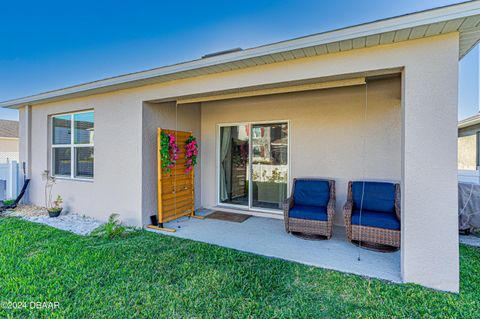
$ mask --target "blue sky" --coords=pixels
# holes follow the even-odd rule
[[[320,32],[420,10],[456,3],[461,1],[435,0],[427,1],[409,0],[395,1],[391,0],[283,1],[246,0],[237,2],[223,1],[135,1],[85,0],[76,2],[62,1],[3,1],[0,8],[0,101],[6,100],[103,78],[198,58],[204,54],[235,47],[245,48]],[[471,70],[478,69],[478,51],[461,62],[460,116],[467,116],[477,111],[478,107],[478,93],[478,75]],[[0,118],[18,118],[16,111],[0,110]]]

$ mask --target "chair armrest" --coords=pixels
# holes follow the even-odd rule
[[[401,209],[399,204],[397,203],[395,203],[395,214],[398,220],[401,222]]]
[[[331,220],[332,220],[335,214],[336,204],[336,200],[334,199],[330,199],[328,203],[327,208],[328,219]]]
[[[289,213],[288,215],[290,209],[293,208],[294,204],[294,201],[292,196],[286,199],[283,204],[284,218],[287,219],[289,215]]]
[[[344,222],[345,224],[347,236],[348,240],[350,241],[352,240],[351,217],[353,209],[353,201],[351,200],[347,200],[343,207]]]
[[[343,211],[349,213],[351,216],[351,214],[353,210],[353,201],[347,200],[349,201],[346,201],[343,207]]]
[[[286,228],[287,234],[289,231],[289,211],[292,207],[293,209],[294,201],[292,196],[285,200],[283,204],[284,218],[285,230]]]
[[[285,200],[283,204],[284,210],[285,211],[286,209],[289,210],[294,207],[294,201],[292,196],[285,199]]]
[[[348,200],[344,205],[343,208],[343,212],[344,216],[345,224],[348,225],[351,223],[351,216],[353,209],[353,201]]]

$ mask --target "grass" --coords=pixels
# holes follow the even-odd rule
[[[461,293],[457,295],[434,291],[414,285],[399,285],[254,255],[224,248],[141,231],[133,233],[129,237],[111,240],[92,237],[83,237],[49,227],[12,218],[0,219],[0,301],[59,301],[59,309],[0,309],[0,317],[63,318],[246,318],[250,317],[271,318],[416,318],[421,317],[478,318],[480,313],[480,250],[461,246]]]

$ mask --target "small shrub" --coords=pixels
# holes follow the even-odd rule
[[[62,208],[63,200],[63,198],[59,195],[58,194],[55,201],[53,201],[53,207],[56,208]]]
[[[7,200],[3,200],[3,205],[8,206],[13,205],[15,203],[15,199],[5,199]]]
[[[109,239],[120,237],[125,237],[129,234],[129,229],[121,223],[120,219],[118,214],[111,214],[107,222],[94,230],[91,234],[92,236],[97,237]]]

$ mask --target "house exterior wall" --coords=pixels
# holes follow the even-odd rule
[[[472,134],[474,135],[470,135],[462,136],[458,137],[458,170],[476,170],[477,166],[477,138],[476,134]]]
[[[307,92],[283,94],[202,103],[202,131],[201,148],[203,156],[201,161],[202,181],[202,206],[211,208],[217,204],[218,185],[216,144],[218,143],[218,124],[263,121],[289,121],[290,159],[290,185],[294,177],[315,177],[336,179],[337,205],[335,224],[343,224],[342,207],[346,199],[348,181],[361,179],[386,180],[399,182],[401,177],[401,82],[399,77],[385,80],[371,81],[368,85],[368,106],[366,120],[365,115],[366,90],[365,85],[350,87]]]
[[[19,150],[19,142],[18,138],[4,138],[0,137],[0,152],[18,152]]]
[[[0,163],[8,161],[7,160],[7,159],[11,161],[12,160],[18,161],[19,157],[19,139],[17,138],[4,138],[0,137]]]
[[[30,112],[28,105],[20,117],[21,121],[26,119],[27,126],[22,134],[29,142],[21,147],[22,158],[30,159],[27,168],[32,178],[31,199],[34,203],[43,204],[43,187],[40,177],[43,170],[48,169],[48,116],[55,113],[94,108],[95,112],[95,182],[59,181],[54,192],[64,196],[69,209],[103,219],[113,212],[119,212],[125,222],[135,225],[142,225],[142,136],[142,102],[185,95],[274,83],[394,68],[403,68],[402,83],[402,143],[401,147],[402,207],[402,273],[404,281],[419,283],[433,288],[451,291],[459,291],[459,261],[457,225],[457,98],[459,36],[457,32],[439,36],[294,60],[145,86],[32,106]]]
[[[458,170],[477,170],[477,134],[480,130],[480,124],[476,124],[467,127],[459,128],[458,131]]]
[[[54,114],[92,109],[95,113],[95,129],[94,150],[95,154],[94,169],[94,179],[90,181],[83,181],[63,179],[58,179],[53,189],[53,195],[60,194],[64,199],[66,210],[95,217],[101,220],[106,220],[111,213],[120,213],[122,221],[132,225],[141,225],[141,198],[142,134],[142,106],[134,96],[111,93],[107,94],[40,105],[31,108],[31,157],[30,172],[31,182],[29,198],[32,203],[44,206],[44,182],[41,175],[44,170],[51,170],[50,159],[50,145],[49,116]]]

